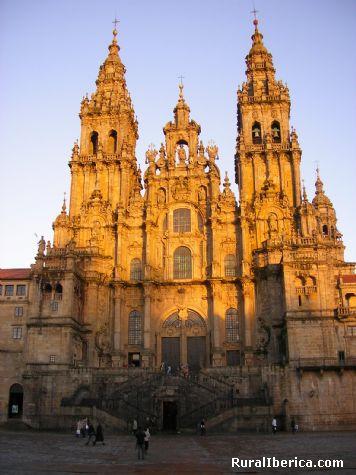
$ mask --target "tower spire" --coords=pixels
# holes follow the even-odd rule
[[[317,194],[325,193],[324,192],[323,187],[323,183],[320,177],[320,173],[319,166],[317,166],[316,171],[317,178],[315,183],[316,193]]]

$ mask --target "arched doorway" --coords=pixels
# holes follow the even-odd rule
[[[207,332],[206,324],[203,318],[196,312],[190,309],[184,309],[173,313],[165,320],[162,326],[161,337],[161,362],[164,362],[166,366],[170,366],[174,374],[181,364],[188,364],[190,371],[198,371],[206,366]]]
[[[8,417],[11,418],[21,418],[23,411],[23,388],[21,384],[15,383],[10,388],[9,392],[9,396]]]

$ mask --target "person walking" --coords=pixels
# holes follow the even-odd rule
[[[144,447],[145,438],[145,434],[142,430],[141,427],[138,427],[138,428],[135,435],[136,439],[136,447],[138,454],[138,459],[144,459],[145,450]]]
[[[170,364],[167,368],[167,372],[166,373],[167,375],[171,375],[171,369],[172,371]]]
[[[277,430],[277,422],[276,417],[273,417],[272,422],[272,430],[273,434],[276,434]]]
[[[99,421],[96,429],[95,438],[93,442],[93,446],[96,445],[97,442],[102,442],[102,445],[105,445],[104,438],[103,430],[101,425]]]
[[[81,433],[82,427],[82,420],[79,420],[77,423],[76,433],[76,437],[80,437],[82,432]]]
[[[207,435],[206,434],[206,430],[205,421],[203,418],[200,424],[200,432],[201,436]]]
[[[87,431],[88,439],[85,445],[89,445],[90,442],[92,438],[95,438],[96,434],[95,435],[95,430],[93,424],[88,420],[87,427],[88,425],[88,427]]]
[[[137,431],[138,426],[137,419],[135,419],[134,418],[132,427],[133,433],[135,436]]]
[[[291,427],[292,433],[295,433],[296,431],[296,425],[295,420],[293,417],[291,420]]]
[[[149,452],[148,451],[150,438],[151,436],[149,429],[149,427],[147,427],[145,431],[144,443],[145,453]]]

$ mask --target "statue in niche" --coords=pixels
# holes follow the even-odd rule
[[[102,242],[103,236],[101,232],[101,225],[99,221],[95,221],[91,230],[91,235],[90,244],[93,246],[98,245],[98,244],[101,240]]]
[[[200,187],[198,194],[198,198],[199,202],[204,202],[206,199],[206,191],[204,187]]]
[[[276,237],[276,236],[278,233],[278,221],[277,216],[273,213],[272,212],[269,216],[267,221],[268,225],[268,235],[270,239]]]
[[[165,190],[162,188],[161,187],[158,191],[157,200],[158,205],[164,205],[166,201],[166,197]]]
[[[179,165],[184,165],[186,163],[187,157],[186,152],[184,148],[183,144],[180,144],[178,150],[178,155]]]

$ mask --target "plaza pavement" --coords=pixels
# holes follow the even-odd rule
[[[105,446],[84,446],[85,440],[76,438],[71,434],[47,432],[0,430],[0,474],[58,475],[63,474],[103,474],[192,475],[246,473],[259,473],[263,474],[276,473],[284,474],[291,473],[298,474],[356,475],[356,432],[303,433],[249,434],[208,435],[204,437],[197,435],[155,435],[151,437],[149,453],[144,461],[138,460],[134,449],[135,441],[132,436],[112,435],[107,436]],[[250,458],[265,457],[290,458],[295,457],[317,459],[342,459],[344,463],[344,470],[256,469],[231,469],[231,457]]]

